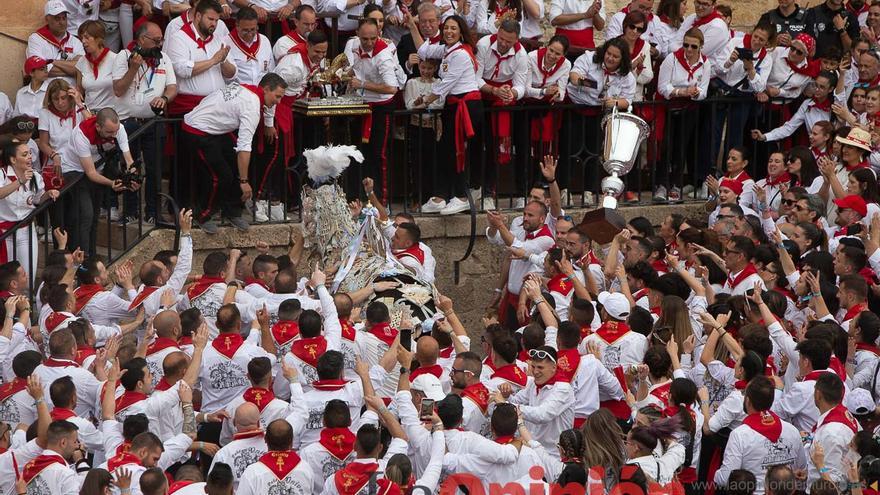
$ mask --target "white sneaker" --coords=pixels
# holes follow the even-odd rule
[[[447,202],[441,198],[433,197],[421,206],[421,213],[439,213],[447,206]]]
[[[275,222],[284,220],[285,212],[285,205],[282,203],[277,203],[275,204],[271,204],[269,208],[269,220]]]
[[[561,203],[564,207],[565,206],[570,204],[570,201],[569,192],[567,188],[566,189],[562,189],[560,192]]]
[[[497,209],[493,197],[487,197],[487,198],[483,198],[482,203],[481,211],[491,211]],[[479,206],[480,204],[480,200],[475,200],[475,204]]]
[[[658,185],[655,189],[652,198],[654,203],[658,203],[662,202],[664,203],[668,201],[667,191],[666,187],[662,185]]]
[[[266,222],[269,220],[268,211],[268,202],[265,200],[259,200],[255,202],[254,221],[260,223]]]
[[[514,199],[512,203],[512,208],[518,210],[522,210],[525,206],[525,199],[521,197],[517,197],[519,198]]]
[[[119,209],[115,207],[111,207],[110,210],[109,217],[111,221],[118,221],[121,217],[121,215]]]
[[[708,186],[706,182],[704,182],[701,187],[697,195],[697,199],[699,199],[704,200],[708,198]]]
[[[442,210],[440,213],[442,215],[450,215],[458,213],[469,210],[470,206],[468,202],[457,197],[453,197]]]
[[[471,195],[471,196],[476,203],[482,196],[482,188],[476,188],[474,189],[470,189]]]

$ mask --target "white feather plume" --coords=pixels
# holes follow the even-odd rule
[[[351,164],[351,159],[353,159],[358,163],[362,163],[364,158],[361,152],[354,145],[338,145],[336,146],[320,146],[314,149],[305,150],[304,155],[307,161],[307,168],[309,177],[316,183],[320,184],[337,177]]]

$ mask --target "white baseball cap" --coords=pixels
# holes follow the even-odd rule
[[[604,291],[598,295],[598,301],[609,315],[616,320],[625,320],[628,316],[630,312],[630,304],[626,297],[620,293],[611,293]]]
[[[848,409],[851,414],[859,416],[867,414],[875,410],[875,404],[868,390],[861,388],[854,388],[846,393],[843,402],[844,406]]]
[[[61,0],[48,0],[44,8],[44,15],[56,15],[68,12],[68,10],[62,2]]]
[[[444,399],[446,395],[443,391],[442,385],[439,379],[433,375],[425,373],[416,377],[411,384],[411,389],[420,391],[424,393],[426,397],[435,401],[438,402]]]

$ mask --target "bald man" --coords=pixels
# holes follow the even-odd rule
[[[443,392],[447,394],[451,391],[450,369],[444,369],[438,362],[440,351],[439,343],[431,336],[426,335],[421,337],[417,340],[415,357],[420,366],[411,372],[410,377],[411,382],[419,376],[423,374],[429,374],[438,378],[443,386]]]
[[[152,385],[155,389],[159,382],[164,376],[163,364],[165,357],[172,353],[181,351],[177,342],[182,332],[180,319],[178,313],[172,310],[166,310],[157,314],[153,321],[153,325],[156,332],[156,339],[147,349],[145,358],[152,376]]]
[[[231,467],[234,478],[234,491],[237,491],[240,478],[246,468],[250,465],[258,461],[260,457],[268,451],[264,436],[264,432],[260,426],[260,412],[256,405],[249,402],[244,402],[235,409],[234,424],[236,432],[231,441],[220,449],[213,459],[211,469],[218,463],[225,463]]]

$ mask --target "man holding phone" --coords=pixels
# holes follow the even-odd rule
[[[842,53],[848,53],[854,40],[859,39],[859,24],[857,16],[845,9],[843,0],[826,0],[825,2],[809,9],[806,18],[806,32],[816,39],[817,52],[815,57],[820,58],[833,46],[838,47]]]

